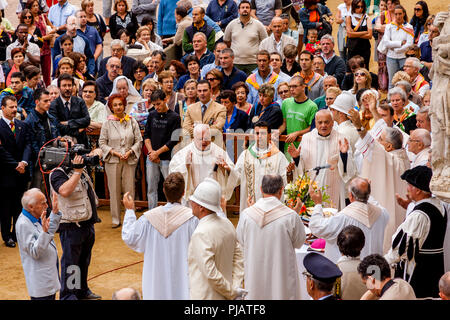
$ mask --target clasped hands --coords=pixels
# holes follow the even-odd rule
[[[128,159],[132,153],[132,150],[127,151],[125,154],[122,154],[116,151],[113,151],[112,154],[120,158],[120,160],[128,160]]]

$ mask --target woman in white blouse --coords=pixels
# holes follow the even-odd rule
[[[392,78],[396,72],[402,69],[406,59],[405,53],[413,43],[414,32],[412,26],[407,22],[407,15],[405,9],[400,5],[396,5],[394,12],[394,21],[387,25],[386,26],[384,35],[379,47],[379,50],[385,48],[386,56],[387,56],[386,61],[389,78],[389,89],[393,87]]]

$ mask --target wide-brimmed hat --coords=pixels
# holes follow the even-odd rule
[[[189,200],[194,202],[212,211],[217,212],[221,211],[220,205],[221,201],[221,188],[218,182],[211,178],[206,178],[198,185],[193,194],[189,198]]]
[[[407,170],[401,175],[401,179],[405,180],[407,182],[417,188],[423,191],[431,193],[429,185],[432,177],[432,171],[429,167],[425,166],[417,166]]]
[[[334,102],[330,107],[330,109],[334,109],[343,113],[347,115],[349,115],[349,111],[354,108],[357,104],[355,97],[349,92],[344,91],[339,95],[336,98]]]

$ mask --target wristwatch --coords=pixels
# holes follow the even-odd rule
[[[360,132],[364,131],[364,127],[361,127],[356,130],[359,132]]]

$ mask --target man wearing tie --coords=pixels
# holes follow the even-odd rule
[[[0,202],[2,205],[0,211],[0,220],[2,237],[7,247],[15,247],[17,240],[14,226],[21,211],[21,198],[26,188],[27,182],[30,177],[28,167],[31,157],[31,146],[29,142],[29,132],[27,124],[15,118],[17,114],[17,99],[13,96],[5,96],[1,103],[1,107],[3,116],[0,120]],[[11,232],[11,219],[13,219],[13,229]]]
[[[59,122],[58,130],[62,136],[67,135],[76,138],[77,144],[84,144],[86,148],[90,147],[85,129],[90,125],[90,118],[88,110],[84,100],[76,96],[72,96],[72,91],[74,84],[74,80],[72,76],[68,74],[61,74],[58,79],[58,87],[60,91],[60,96],[51,103],[49,113],[56,118]]]

